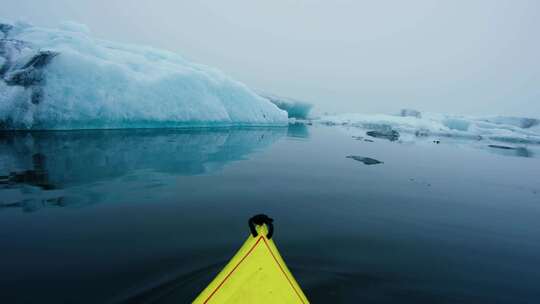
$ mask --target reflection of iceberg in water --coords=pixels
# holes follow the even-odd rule
[[[72,187],[82,187],[94,183],[110,181],[142,171],[170,175],[199,175],[219,170],[228,163],[244,159],[248,154],[268,146],[287,133],[287,128],[240,128],[237,129],[113,130],[19,133],[5,133],[0,136],[0,173],[2,185],[0,192],[23,185],[38,187],[42,190],[59,189],[68,189]],[[57,206],[57,199],[50,198],[46,198]],[[6,207],[6,203],[2,199],[1,203]]]
[[[8,174],[10,175],[0,176],[0,184],[14,185],[15,184],[26,184],[39,187],[45,190],[51,190],[55,187],[48,182],[48,176],[45,165],[45,156],[39,153],[37,153],[32,155],[32,168],[28,170],[20,171],[13,171]]]
[[[299,123],[295,123],[293,124],[289,124],[288,130],[287,133],[287,137],[300,138],[308,138],[309,136],[309,132],[307,126],[304,124]]]

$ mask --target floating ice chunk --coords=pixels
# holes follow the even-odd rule
[[[447,118],[443,120],[442,121],[443,125],[447,127],[448,129],[462,131],[466,131],[469,129],[470,125],[470,121],[464,119],[456,118]]]
[[[389,129],[378,130],[370,131],[366,132],[367,135],[372,137],[379,138],[387,139],[391,141],[395,141],[399,139],[400,133],[395,130],[393,130],[389,128]]]
[[[86,27],[73,23],[64,23],[60,29],[47,29],[19,23],[13,24],[4,23],[10,38],[0,38],[0,57],[3,63],[0,69],[0,129],[64,129],[139,128],[198,126],[279,125],[287,125],[287,112],[281,110],[267,99],[260,96],[241,83],[229,78],[220,71],[188,61],[176,54],[147,47],[125,45],[92,38]]]
[[[530,144],[540,144],[540,120],[535,118],[499,117],[473,117],[427,113],[423,113],[421,118],[409,116],[375,115],[354,114],[345,114],[326,116],[321,117],[317,122],[329,125],[338,125],[350,127],[356,127],[367,131],[387,133],[388,130],[393,130],[399,133],[400,135],[407,134],[418,137],[452,137],[466,139],[482,140],[482,139],[502,142]]]
[[[351,155],[346,157],[363,163],[366,165],[372,165],[381,164],[384,163],[380,161],[369,157],[365,157],[353,155]]]

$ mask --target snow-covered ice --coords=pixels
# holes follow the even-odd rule
[[[243,84],[228,77],[218,70],[202,65],[193,63],[174,53],[147,47],[121,44],[93,38],[86,26],[73,23],[65,23],[57,29],[48,29],[21,23],[0,23],[0,129],[75,129],[200,126],[261,125],[287,125],[287,113]]]
[[[396,131],[400,134],[415,137],[450,137],[463,139],[486,140],[513,143],[519,143],[540,144],[540,120],[535,118],[506,117],[502,116],[479,117],[439,114],[433,113],[421,113],[415,110],[413,116],[411,110],[406,110],[397,115],[385,115],[343,114],[323,116],[317,122],[328,125],[337,125],[358,128],[364,130],[387,131],[391,130]]]

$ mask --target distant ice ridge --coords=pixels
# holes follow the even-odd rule
[[[530,118],[496,116],[488,117],[478,117],[438,114],[434,113],[423,113],[413,110],[402,110],[400,115],[380,115],[346,114],[323,116],[318,122],[329,125],[338,125],[361,128],[369,130],[380,130],[385,131],[394,130],[401,133],[419,136],[451,137],[480,140],[484,139],[489,140],[514,143],[523,143],[540,144],[540,119]]]
[[[243,84],[228,77],[218,70],[190,62],[175,53],[144,47],[121,44],[93,38],[86,26],[67,22],[57,29],[48,29],[21,23],[0,22],[0,129],[81,129],[200,126],[259,125],[287,125],[287,113],[268,100],[258,95]]]
[[[301,101],[286,97],[282,97],[275,95],[263,92],[258,92],[259,95],[269,100],[273,103],[279,108],[287,112],[289,118],[302,119],[308,119],[311,110],[313,105],[307,102]]]

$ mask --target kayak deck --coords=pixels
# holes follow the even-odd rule
[[[264,224],[257,227],[258,236],[250,235],[244,244],[230,261],[217,276],[195,300],[194,304],[209,303],[301,303],[305,304],[309,302],[283,260],[273,240],[268,238],[268,228]]]

